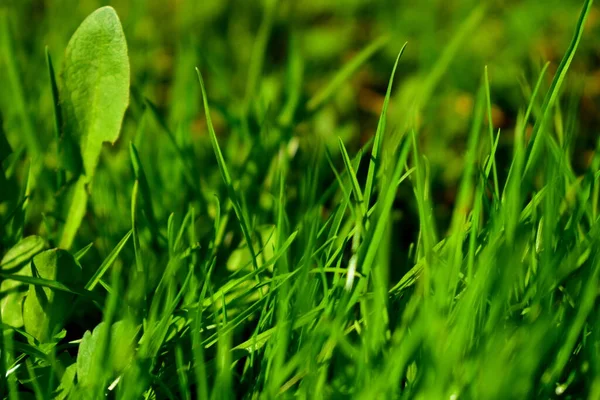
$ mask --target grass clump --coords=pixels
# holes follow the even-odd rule
[[[600,155],[595,147],[584,166],[573,161],[579,130],[577,96],[566,90],[568,72],[582,39],[593,1],[586,0],[569,46],[553,74],[545,63],[516,113],[513,127],[494,127],[494,75],[482,67],[472,104],[452,209],[440,213],[437,166],[425,149],[433,133],[421,119],[457,52],[488,10],[477,7],[465,20],[421,86],[401,85],[404,58],[411,45],[402,46],[387,69],[388,79],[371,137],[364,141],[322,135],[332,123],[331,104],[342,103],[344,87],[375,55],[395,42],[385,35],[370,42],[308,97],[304,95],[303,82],[311,67],[294,31],[286,43],[285,74],[269,84],[267,52],[278,25],[280,5],[267,1],[252,50],[241,102],[226,104],[211,98],[211,88],[225,88],[209,56],[179,79],[169,116],[129,76],[135,48],[127,44],[119,16],[112,7],[102,7],[91,14],[72,35],[58,74],[47,48],[45,82],[52,120],[47,123],[48,134],[34,134],[37,120],[28,113],[8,23],[1,49],[18,100],[9,113],[25,123],[18,129],[9,122],[0,134],[1,293],[0,394],[9,399],[120,398],[364,398],[600,398],[600,337],[597,302],[600,268],[598,206]],[[393,104],[413,95],[414,103],[392,116]],[[184,43],[180,62],[187,66],[192,46]],[[269,91],[269,85],[285,85],[285,97]]]

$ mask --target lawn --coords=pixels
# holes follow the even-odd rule
[[[268,399],[279,398],[436,399],[600,399],[600,140],[600,11],[591,0],[497,0],[481,1],[305,0],[162,0],[3,0],[0,5],[0,397],[10,399]]]

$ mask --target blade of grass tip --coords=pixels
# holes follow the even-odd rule
[[[515,132],[515,138],[513,142],[515,148],[514,155],[521,154],[516,152],[517,149],[522,149],[525,143],[523,142],[530,117],[532,112],[542,83],[550,63],[546,61],[539,75],[530,97],[526,111],[521,124],[516,127],[521,129]],[[514,157],[510,168],[503,192],[503,197],[506,192],[512,176],[514,175],[513,168],[515,166]],[[522,170],[520,173],[515,175],[520,178]],[[518,142],[515,140],[521,140]],[[512,178],[513,180],[518,178]]]
[[[242,209],[224,158],[220,148],[212,122],[209,105],[203,80],[200,70],[196,68],[197,74],[201,88],[205,115],[212,145],[217,161],[218,166],[222,177],[227,187],[235,213],[239,221],[242,232],[247,244],[251,257],[254,269],[257,270],[259,269],[249,227],[244,217],[244,214]]]
[[[487,64],[484,68],[484,81],[486,100],[487,111],[488,129],[489,127],[490,146],[495,147],[494,134],[494,130],[492,114],[491,96],[490,89],[488,73],[488,69]],[[490,167],[492,168],[494,188],[494,195],[497,200],[499,199],[499,187],[497,170],[495,161],[495,157],[490,156]],[[490,151],[491,154],[495,153],[495,151]]]
[[[189,231],[189,229],[193,220],[193,208],[189,206],[188,211],[184,217],[177,234],[174,243],[174,248],[179,249],[183,246],[182,242],[184,233]],[[195,240],[190,243],[195,244]]]
[[[532,92],[524,118],[524,122],[523,129],[526,129],[528,123],[536,101],[538,93],[548,68],[551,62],[546,62],[543,67],[536,82],[535,86]]]
[[[527,152],[528,156],[523,177],[527,176],[529,171],[533,168],[539,157],[544,143],[546,126],[552,109],[555,103],[562,85],[580,42],[584,31],[586,21],[592,7],[593,0],[586,0],[582,8],[575,30],[573,37],[568,48],[559,65],[548,92],[545,97],[542,107],[542,115],[536,122],[534,126]]]
[[[372,42],[352,59],[351,61],[342,67],[328,84],[316,93],[308,102],[306,106],[307,110],[313,112],[325,103],[341,86],[348,79],[370,58],[387,44],[390,38],[386,36],[381,36]]]
[[[131,236],[132,234],[132,230],[129,230],[117,245],[106,258],[98,269],[83,288],[90,291],[94,289],[104,274],[117,258]]]
[[[46,60],[50,84],[53,103],[54,117],[54,124],[53,128],[57,145],[56,150],[56,155],[57,159],[60,159],[60,150],[61,128],[63,126],[62,115],[62,111],[59,99],[58,87],[56,82],[55,73],[48,46],[46,46],[45,49]],[[56,172],[57,188],[59,188],[63,185],[65,178],[64,172],[61,167],[60,162]]]
[[[89,250],[90,250],[94,243],[92,242],[90,243],[75,253],[73,256],[74,257],[76,261],[78,261],[86,255]]]
[[[490,173],[495,166],[495,156],[500,136],[500,128],[496,135],[495,140],[492,135],[491,147],[489,156],[486,163],[484,174],[486,181],[489,177]],[[497,188],[494,184],[493,190],[494,188],[494,200],[498,200],[497,193]]]
[[[167,241],[169,256],[170,259],[174,259],[176,257],[175,244],[176,237],[175,218],[175,213],[171,212],[168,218],[167,223]]]
[[[387,112],[392,90],[394,78],[399,61],[407,45],[405,42],[396,58],[389,80],[380,116],[378,123],[372,150],[364,193],[364,197],[365,205],[367,209],[370,207],[370,200],[372,193],[374,181],[377,172],[381,166],[380,154],[382,147],[386,126]]]

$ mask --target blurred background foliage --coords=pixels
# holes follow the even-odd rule
[[[186,226],[185,215],[195,224],[189,245],[199,244],[200,259],[211,259],[213,247],[219,255],[213,284],[218,288],[236,276],[250,258],[210,144],[195,67],[203,71],[216,131],[254,239],[266,245],[293,230],[300,233],[285,255],[295,263],[316,246],[315,231],[324,228],[336,205],[343,199],[322,147],[328,150],[338,170],[344,170],[337,141],[339,136],[353,155],[374,136],[393,64],[404,43],[409,42],[398,67],[388,114],[384,147],[394,147],[411,129],[417,132],[420,152],[427,157],[426,171],[436,214],[434,220],[444,238],[462,172],[474,105],[487,65],[492,103],[491,124],[500,134],[496,160],[501,183],[505,181],[517,116],[529,104],[532,89],[546,62],[550,63],[539,93],[545,93],[573,34],[582,0],[404,0],[263,0],[113,0],[0,0],[0,126],[9,142],[0,144],[0,210],[0,222],[12,221],[0,237],[0,254],[24,236],[37,234],[54,247],[66,215],[65,184],[57,182],[58,155],[51,87],[46,62],[46,46],[59,76],[68,40],[86,15],[106,4],[116,8],[127,38],[131,68],[131,98],[120,138],[114,146],[106,145],[95,175],[85,218],[72,249],[93,245],[82,262],[83,274],[90,276],[132,226],[132,170],[129,143],[135,143],[147,178],[154,215],[140,222],[140,252],[153,281],[161,276],[174,250],[166,227]],[[577,174],[589,166],[597,138],[600,110],[600,13],[597,4],[590,13],[585,32],[551,118],[568,121],[554,124],[557,137],[578,133],[570,150]],[[419,212],[409,184],[398,188],[390,234],[381,246],[391,250],[390,282],[397,282],[409,269],[411,246],[419,240]],[[529,377],[514,368],[500,381],[493,375],[513,361],[509,345],[505,353],[486,351],[482,362],[495,364],[490,370],[471,363],[473,373],[483,370],[482,387],[492,393],[501,382],[529,383]],[[80,338],[103,319],[100,311],[77,306],[67,328],[69,340]],[[550,346],[559,341],[547,340],[544,324],[513,336],[503,331],[492,337],[491,350],[516,338],[519,348],[530,345],[524,338]],[[137,255],[129,245],[114,265],[133,266]],[[284,203],[278,207],[279,167],[286,163]],[[439,340],[426,324],[434,353],[445,353],[445,337]],[[343,250],[352,225],[350,219],[334,244]],[[128,293],[136,297],[143,284],[132,278]],[[363,158],[357,177],[364,182],[368,163]],[[492,266],[514,263],[518,256],[507,255]],[[194,277],[187,294],[193,297],[201,279]],[[477,154],[490,154],[486,135],[479,148]],[[348,372],[339,380],[353,379],[352,364],[343,359]],[[542,98],[532,102],[534,117],[539,117]],[[276,221],[278,208],[286,211],[286,221]],[[235,344],[251,335],[238,330]],[[232,308],[238,311],[256,299],[251,299]],[[529,394],[526,386],[506,389]],[[309,295],[297,308],[308,307]],[[340,83],[330,91],[326,90],[332,82]],[[529,348],[534,357],[543,351]],[[284,150],[290,157],[277,157]],[[302,281],[297,292],[304,294]]]
[[[67,41],[83,18],[101,5],[112,5],[120,15],[128,43],[132,79],[132,99],[119,143],[105,149],[104,166],[95,179],[98,196],[92,196],[98,227],[121,233],[129,222],[112,218],[111,224],[101,225],[102,216],[128,208],[129,198],[116,196],[120,183],[130,181],[128,142],[134,140],[153,181],[150,187],[162,187],[160,203],[164,212],[183,207],[185,196],[168,196],[186,186],[180,149],[196,156],[201,189],[206,193],[221,185],[200,107],[200,95],[194,68],[198,65],[205,76],[217,129],[232,167],[249,174],[262,168],[247,162],[254,145],[268,146],[270,135],[289,135],[290,147],[311,148],[317,138],[337,148],[337,136],[342,137],[353,152],[366,143],[375,131],[393,61],[405,40],[409,45],[401,60],[387,126],[398,135],[416,126],[424,153],[428,155],[438,216],[447,220],[462,167],[466,138],[476,92],[488,65],[493,105],[493,126],[502,130],[498,155],[508,154],[517,112],[527,104],[532,86],[546,60],[552,62],[544,84],[546,89],[570,38],[582,2],[578,0],[513,1],[383,0],[284,1],[168,0],[162,1],[128,0],[102,1],[32,0],[3,0],[1,11],[6,33],[0,42],[0,107],[5,131],[12,148],[23,155],[27,129],[36,133],[42,148],[55,146],[52,133],[53,109],[44,51],[46,44],[59,72]],[[596,146],[593,128],[599,122],[600,61],[600,31],[600,10],[595,6],[588,21],[586,36],[571,69],[565,97],[579,108],[581,133],[574,150],[576,165],[586,166],[588,151]],[[359,52],[383,36],[388,39],[322,106],[310,111],[306,102]],[[146,118],[143,135],[138,135],[145,97],[154,103],[178,146],[172,145],[155,119]],[[4,195],[15,200],[19,197],[17,179],[3,184]],[[263,129],[266,115],[277,116],[276,130]],[[27,163],[14,163],[15,177],[27,175]],[[57,161],[49,150],[44,160],[50,171]],[[272,198],[258,195],[257,202],[268,207]]]

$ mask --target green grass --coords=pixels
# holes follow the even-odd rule
[[[590,0],[558,3],[539,18],[552,22],[562,12],[554,44],[558,59],[545,60],[529,46],[523,20],[539,27],[536,1],[509,7],[500,22],[506,35],[520,38],[498,52],[500,60],[487,53],[500,7],[495,1],[482,8],[467,0],[451,12],[435,1],[429,4],[451,15],[438,33],[433,12],[423,5],[401,8],[358,1],[332,5],[310,2],[298,6],[276,1],[236,4],[212,0],[197,8],[192,2],[166,2],[163,10],[135,0],[100,9],[85,20],[78,8],[71,17],[58,1],[42,11],[39,31],[24,23],[30,1],[0,7],[0,79],[8,89],[0,95],[0,320],[0,396],[10,399],[59,399],[394,398],[409,399],[600,398],[600,227],[598,218],[600,145],[582,105],[595,101],[584,87],[593,68],[593,41],[598,13]],[[172,63],[166,86],[160,62]],[[389,22],[391,16],[410,22],[406,29]],[[82,1],[89,15],[101,2]],[[219,25],[226,16],[234,22],[226,29]],[[159,21],[164,11],[176,22]],[[165,47],[176,55],[165,62]],[[374,31],[356,35],[366,25]],[[33,40],[20,42],[29,31]]]

